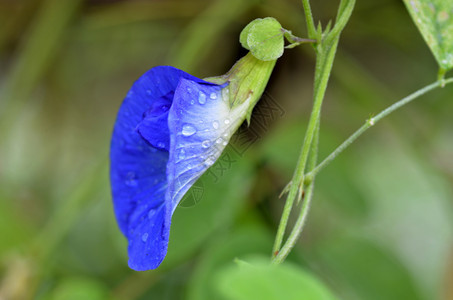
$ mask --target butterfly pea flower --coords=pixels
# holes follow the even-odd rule
[[[219,157],[233,134],[245,119],[249,120],[252,109],[261,96],[276,61],[262,61],[249,53],[235,64],[229,72],[223,76],[200,79],[171,66],[158,66],[151,69],[141,76],[133,85],[127,94],[119,110],[113,132],[110,153],[110,175],[115,215],[120,229],[128,241],[129,268],[140,271],[158,268],[167,253],[172,215],[184,195],[197,180]]]

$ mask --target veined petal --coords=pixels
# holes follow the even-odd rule
[[[142,122],[144,113],[152,108],[154,102],[162,102],[163,96],[174,92],[183,72],[172,67],[157,67],[150,70],[138,79],[130,89],[119,110],[113,132],[110,153],[111,162],[110,173],[114,207],[119,226],[122,232],[127,236],[128,230],[129,218],[139,203],[143,202],[147,194],[166,183],[165,171],[168,155],[168,151],[159,151],[153,146],[166,141],[157,139],[152,141],[143,139],[137,130],[137,126]],[[161,204],[163,199],[154,199],[156,207]],[[169,132],[167,124],[162,130]]]
[[[169,161],[167,165],[167,175],[168,183],[167,196],[171,204],[167,209],[168,218],[172,214],[183,196],[201,175],[216,161],[227,144],[231,136],[245,119],[246,109],[243,109],[247,103],[232,110],[230,108],[228,96],[228,88],[225,84],[221,86],[201,84],[190,80],[181,79],[180,83],[175,92],[173,104],[169,112],[168,124],[171,133]]]
[[[146,270],[156,268],[166,256],[170,222],[164,222],[166,213],[165,197],[167,186],[167,179],[166,172],[169,155],[170,133],[168,129],[168,111],[173,101],[173,95],[182,77],[195,82],[211,84],[172,67],[163,66],[151,69],[137,80],[128,93],[119,110],[112,137],[110,157],[111,161],[110,174],[115,213],[120,229],[128,239],[129,265],[134,270]]]

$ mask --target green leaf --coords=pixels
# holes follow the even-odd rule
[[[263,300],[279,299],[292,300],[308,299],[313,300],[330,300],[335,298],[321,282],[311,274],[294,265],[287,263],[280,265],[270,265],[270,258],[256,258],[250,261],[250,265],[245,264],[229,266],[221,270],[216,276],[218,290],[227,300],[252,300],[256,299]]]
[[[344,299],[359,299],[376,300],[383,299],[390,300],[409,299],[418,300],[423,299],[414,283],[408,270],[393,254],[370,241],[360,238],[342,236],[320,244],[317,252],[321,259],[322,263],[322,268],[328,275],[331,280],[335,282],[341,293]]]
[[[282,56],[284,49],[284,30],[280,24],[276,19],[269,17],[262,19],[256,19],[247,25],[240,34],[240,42],[243,47],[251,51],[254,56],[260,60],[267,61],[275,60]]]
[[[234,259],[235,265],[249,264],[241,259],[252,254],[259,254],[266,255],[272,247],[273,238],[271,233],[267,232],[261,222],[253,225],[243,225],[232,232],[221,236],[212,241],[206,248],[200,256],[197,265],[194,266],[194,270],[187,285],[187,300],[203,300],[218,299],[215,287],[215,280],[213,275],[220,269],[230,264]],[[250,218],[250,214],[246,217]]]
[[[453,69],[453,1],[449,0],[404,0],[407,8],[411,16],[434,55],[440,67],[445,70]]]

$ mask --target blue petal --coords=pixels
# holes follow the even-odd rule
[[[167,165],[169,158],[170,133],[168,126],[168,110],[172,103],[173,97],[178,84],[182,78],[201,83],[208,83],[172,67],[155,67],[147,72],[134,83],[119,110],[112,137],[110,158],[111,162],[110,175],[115,213],[120,229],[128,239],[129,265],[134,270],[146,270],[156,268],[166,255],[170,227],[169,202],[165,200],[167,191]]]
[[[171,134],[169,161],[167,165],[168,186],[167,193],[167,198],[171,200],[171,205],[167,214],[171,216],[183,196],[201,175],[216,161],[227,144],[231,136],[244,119],[245,111],[241,112],[242,118],[237,116],[238,112],[230,110],[227,94],[228,90],[225,86],[208,85],[191,81],[182,78],[179,85],[175,92],[173,105],[170,110],[168,123]]]
[[[168,111],[172,103],[174,93],[172,92],[159,98],[155,99],[151,106],[147,111],[143,113],[143,118],[136,128],[139,134],[150,144],[154,147],[168,151],[169,151],[169,140],[170,142],[168,127]]]

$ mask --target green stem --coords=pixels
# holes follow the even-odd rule
[[[305,136],[304,143],[301,150],[292,181],[283,211],[273,248],[273,257],[277,256],[281,246],[289,218],[296,196],[301,194],[300,189],[303,189],[304,175],[307,161],[315,132],[319,121],[322,104],[334,58],[338,42],[337,38],[331,47],[327,51],[327,55],[323,55],[319,54],[317,57],[317,65],[315,73],[314,96],[314,103],[309,122]],[[321,53],[324,51],[321,44],[319,47]]]
[[[308,183],[313,180],[316,175],[325,167],[331,162],[344,150],[356,140],[360,136],[368,129],[374,125],[380,120],[399,108],[405,105],[430,91],[448,84],[453,83],[453,78],[448,78],[437,81],[420,89],[395,103],[382,111],[374,117],[367,120],[365,124],[363,125],[346,140],[338,147],[326,158],[310,172],[306,176],[306,182]]]
[[[313,195],[314,185],[314,179],[308,187],[306,195],[301,208],[300,214],[288,239],[284,245],[274,258],[273,257],[272,264],[279,264],[283,262],[295,245],[302,231],[305,224],[311,203]]]
[[[316,49],[316,63],[314,81],[314,96],[313,107],[305,136],[304,141],[289,189],[288,195],[283,210],[281,219],[278,228],[273,248],[273,260],[276,258],[280,251],[290,214],[297,195],[301,196],[304,183],[304,179],[306,166],[316,129],[319,122],[321,109],[329,77],[332,69],[340,34],[350,16],[356,0],[342,0],[340,4],[338,21],[334,28],[334,33],[328,31],[325,40],[319,40]],[[314,25],[308,0],[302,0],[306,16],[309,33],[309,37],[312,38],[311,34],[318,36],[314,29]]]
[[[316,29],[315,27],[311,9],[309,2],[309,0],[302,0],[302,2],[304,10],[307,26],[307,29],[309,38],[314,39],[316,36]]]
[[[310,207],[313,196],[314,184],[314,180],[312,180],[309,185],[307,191],[303,204],[302,204],[299,216],[287,240],[281,249],[278,253],[273,259],[272,263],[277,264],[282,263],[288,255],[295,245],[302,231],[305,224],[306,220]],[[320,119],[318,121],[315,132],[312,148],[310,152],[310,156],[308,162],[308,169],[311,170],[316,166],[317,160],[319,139],[319,135]]]

